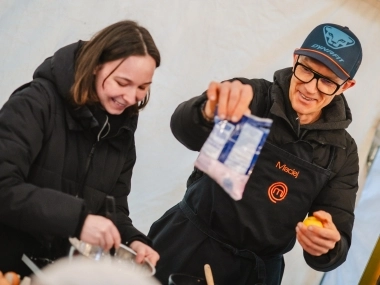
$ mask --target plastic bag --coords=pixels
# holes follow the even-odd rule
[[[242,198],[245,186],[257,160],[268,135],[272,124],[272,120],[268,118],[262,118],[252,115],[246,116],[245,114],[240,121],[235,123],[225,120],[220,120],[218,116],[215,117],[215,124],[213,129],[208,138],[202,147],[198,156],[195,162],[196,167],[208,175],[214,180],[235,200],[239,200]]]

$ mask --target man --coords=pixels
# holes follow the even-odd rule
[[[235,201],[215,182],[207,175],[195,169],[188,181],[188,188],[183,201],[165,213],[163,217],[152,225],[149,235],[153,240],[153,246],[161,254],[161,260],[157,267],[157,278],[165,284],[169,274],[179,272],[203,277],[203,264],[211,264],[216,284],[280,284],[284,269],[283,254],[291,250],[297,239],[303,249],[305,261],[315,270],[326,271],[332,270],[344,262],[351,242],[351,235],[354,219],[353,214],[358,183],[358,155],[355,140],[345,131],[353,118],[343,93],[356,84],[354,78],[362,59],[362,50],[359,40],[348,28],[333,24],[323,24],[316,27],[308,36],[300,48],[293,51],[293,68],[286,68],[275,72],[273,82],[262,79],[237,78],[220,83],[212,82],[205,93],[179,105],[172,116],[171,125],[174,136],[189,149],[199,151],[212,129],[215,110],[220,118],[236,122],[248,111],[257,116],[271,118],[273,122],[270,133],[247,183],[241,200]],[[322,222],[323,228],[305,225],[301,222],[307,215],[313,215]],[[283,169],[292,169],[296,176]]]

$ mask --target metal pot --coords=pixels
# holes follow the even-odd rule
[[[148,275],[153,276],[156,271],[154,266],[146,259],[143,264],[138,264],[135,262],[136,252],[127,246],[120,244],[120,247],[113,252],[105,251],[100,247],[86,243],[75,238],[68,238],[72,246],[69,253],[69,259],[72,260],[78,253],[83,256],[99,262],[112,262],[120,264],[124,264],[133,265],[134,270],[143,272]]]

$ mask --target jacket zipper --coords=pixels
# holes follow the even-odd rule
[[[297,125],[297,137],[300,138],[300,123],[298,115],[295,120]]]
[[[78,187],[76,193],[76,197],[78,197],[83,198],[84,186],[87,176],[90,164],[92,160],[96,147],[102,138],[103,139],[109,133],[110,129],[110,127],[108,121],[108,116],[106,116],[106,120],[102,127],[97,136],[97,139],[95,143],[93,143],[92,147],[86,161],[85,170],[84,174]],[[108,129],[106,133],[102,136],[101,135],[104,130],[107,126],[108,128]]]

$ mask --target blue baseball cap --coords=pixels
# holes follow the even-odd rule
[[[313,29],[311,33],[307,37],[300,48],[295,51],[295,54],[307,56],[318,60],[329,68],[339,77],[344,80],[353,78],[357,71],[362,61],[362,48],[359,40],[349,28],[334,24],[326,23],[327,24],[322,24]]]

